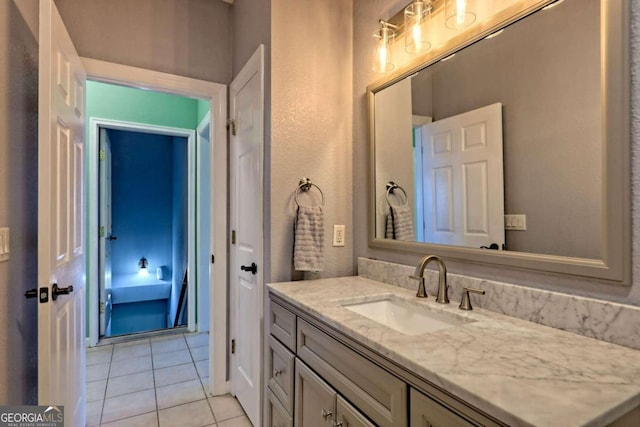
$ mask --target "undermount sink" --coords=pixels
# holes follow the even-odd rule
[[[463,319],[445,312],[437,312],[391,297],[387,297],[373,301],[358,302],[346,302],[342,304],[343,307],[406,335],[418,335],[437,331],[466,324],[474,321]]]

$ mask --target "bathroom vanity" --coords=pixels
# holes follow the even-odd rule
[[[479,309],[460,311],[457,303],[437,304],[434,298],[417,299],[414,291],[360,277],[345,277],[310,281],[269,284],[268,343],[265,365],[269,377],[266,384],[267,406],[265,426],[473,426],[613,426],[640,425],[640,351]]]

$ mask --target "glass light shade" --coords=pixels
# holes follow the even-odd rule
[[[373,50],[373,64],[372,71],[380,73],[385,73],[394,69],[395,67],[392,56],[392,43],[395,38],[395,31],[391,28],[383,26],[374,34],[374,38],[376,39],[375,46]]]
[[[476,19],[476,15],[473,8],[474,4],[474,0],[446,0],[445,7],[445,24],[447,28],[458,30],[470,26]]]
[[[431,45],[427,38],[426,25],[429,19],[431,8],[427,1],[417,0],[405,8],[404,13],[405,43],[405,50],[409,53],[414,54],[424,52],[430,49]]]

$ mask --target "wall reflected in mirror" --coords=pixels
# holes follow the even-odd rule
[[[540,10],[510,25],[494,37],[488,37],[376,93],[374,102],[375,238],[390,239],[594,259],[602,259],[603,210],[603,133],[601,93],[600,0],[566,0],[554,7]],[[406,228],[407,221],[411,221],[412,233],[394,233],[394,228]],[[388,191],[390,181],[402,188]]]

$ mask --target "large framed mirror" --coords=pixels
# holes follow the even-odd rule
[[[371,247],[424,254],[431,253],[468,261],[601,279],[613,284],[630,284],[630,151],[629,1],[622,0],[590,0],[520,1],[508,11],[489,18],[368,87],[371,152],[369,227]]]

